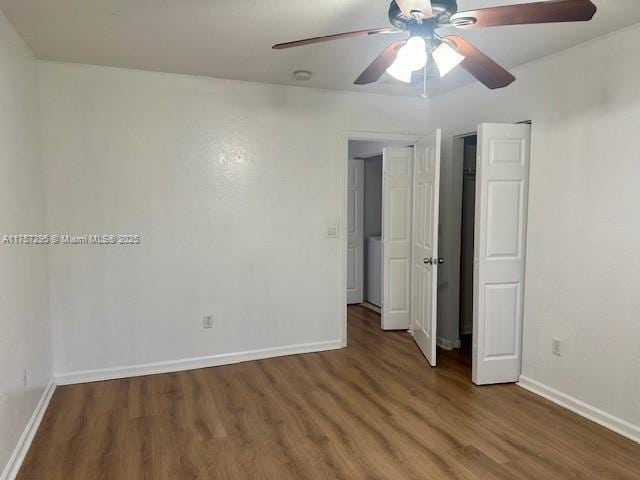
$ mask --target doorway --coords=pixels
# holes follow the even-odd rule
[[[458,333],[460,338],[458,357],[461,362],[470,367],[472,363],[473,325],[474,247],[475,225],[476,172],[477,140],[477,132],[462,138],[462,161],[463,166],[462,179],[460,254],[460,303]]]
[[[347,289],[347,301],[348,305],[361,304],[379,313],[382,306],[382,191],[383,187],[382,152],[349,159],[348,192],[348,245],[347,260],[348,266]]]
[[[454,137],[452,165],[454,206],[452,214],[460,222],[452,253],[453,267],[451,271],[451,315],[444,330],[455,334],[447,340],[451,355],[472,367],[472,381],[479,385],[516,382],[519,378],[522,360],[522,338],[527,219],[531,131],[531,123],[520,124],[480,124],[477,132]]]
[[[412,149],[413,145],[408,142],[400,140],[348,140],[347,214],[347,305],[360,305],[382,314],[383,302],[383,216],[384,204],[383,191],[384,183],[383,172],[384,154],[389,155],[395,149]]]
[[[344,299],[344,340],[346,336],[347,304],[353,304],[364,299],[364,270],[367,269],[367,294],[371,301],[381,283],[381,298],[377,299],[381,306],[381,329],[409,331],[431,366],[436,366],[437,271],[442,259],[438,256],[441,131],[436,129],[430,135],[409,140],[405,137],[387,139],[378,135],[373,138],[347,138],[345,205],[345,230]],[[381,233],[369,235],[367,252],[371,261],[365,268],[364,197],[368,186],[364,183],[367,159],[376,159],[382,149]],[[382,236],[382,256],[375,258],[376,242]],[[354,148],[368,146],[368,155],[355,155]],[[374,278],[379,264],[382,278]],[[371,150],[371,142],[378,142],[377,149]],[[379,189],[379,181],[373,187]]]

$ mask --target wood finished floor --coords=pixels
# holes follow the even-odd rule
[[[468,366],[449,356],[442,356],[440,368],[430,369],[406,333],[382,333],[378,315],[363,307],[349,307],[349,347],[343,350],[287,357],[192,371],[57,388],[18,478],[24,479],[307,479],[577,479],[640,479],[640,446],[513,385],[476,388],[471,384]]]

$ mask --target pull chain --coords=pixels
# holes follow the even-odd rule
[[[428,99],[427,88],[427,68],[428,62],[427,62],[424,67],[424,71],[423,88],[423,92],[420,96],[424,99]]]

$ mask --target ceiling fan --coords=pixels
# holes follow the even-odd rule
[[[392,0],[389,10],[389,19],[394,28],[382,28],[356,31],[295,41],[274,45],[273,49],[284,49],[340,39],[387,34],[409,33],[409,38],[392,43],[371,63],[355,81],[358,86],[377,82],[385,72],[404,83],[411,83],[413,73],[425,68],[431,56],[437,65],[440,76],[444,76],[459,65],[490,89],[504,88],[516,80],[513,75],[459,35],[440,36],[437,30],[448,27],[454,27],[465,30],[488,27],[529,24],[590,21],[598,10],[590,0],[551,0],[458,12],[456,0]]]

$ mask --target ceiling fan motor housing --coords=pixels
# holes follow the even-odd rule
[[[432,19],[426,19],[425,23],[433,26],[440,25],[444,25],[448,24],[451,16],[457,12],[457,4],[456,0],[431,0],[433,15]],[[415,26],[419,23],[414,18],[410,18],[404,15],[395,0],[390,3],[389,12],[389,17],[391,24],[397,28],[404,30],[411,30],[411,26]]]

